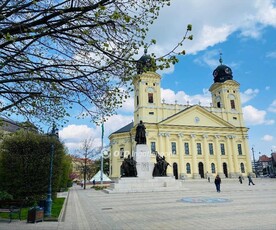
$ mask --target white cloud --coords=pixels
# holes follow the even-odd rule
[[[117,113],[121,113],[125,114],[128,113],[133,113],[134,109],[134,103],[133,94],[128,98],[127,98],[125,102],[122,103],[122,107],[117,110],[119,112]]]
[[[275,113],[276,113],[276,100],[274,100],[270,105],[268,109],[268,111]]]
[[[262,140],[267,141],[268,141],[268,142],[273,140],[273,136],[269,135],[264,135],[262,139]]]
[[[158,55],[163,55],[173,48],[173,46],[181,40],[188,24],[192,24],[193,28],[192,33],[194,37],[194,41],[185,41],[183,47],[179,48],[184,49],[190,54],[198,52],[214,45],[225,41],[232,33],[237,32],[243,37],[260,38],[264,27],[267,26],[276,26],[276,10],[274,6],[274,0],[231,0],[233,1],[225,0],[210,0],[206,1],[192,0],[173,0],[170,7],[166,7],[161,10],[158,20],[150,27],[148,39],[157,38],[157,45],[151,48]]]
[[[60,129],[59,134],[60,138],[70,140],[76,139],[81,140],[85,139],[85,138],[94,136],[94,130],[86,125],[76,125],[72,124],[74,125],[69,125],[61,130]]]
[[[266,57],[272,58],[276,58],[276,51],[270,51],[272,52],[268,52],[266,55]]]
[[[161,98],[165,100],[165,103],[168,103],[175,104],[175,101],[177,101],[177,104],[185,104],[189,103],[190,105],[197,104],[200,102],[202,106],[210,106],[211,101],[211,97],[209,92],[207,89],[203,89],[203,94],[199,94],[193,95],[192,96],[188,95],[183,91],[179,91],[175,93],[173,90],[169,89],[161,89]]]
[[[194,58],[194,62],[202,66],[209,66],[212,70],[218,66],[219,64],[219,58],[218,58],[221,51],[220,50],[216,50],[212,49],[214,50],[209,50],[205,52],[204,53],[203,55],[199,56],[195,59]],[[232,67],[231,68],[235,67],[239,65],[239,63],[235,63],[234,62],[227,64]],[[221,61],[224,63],[223,60]],[[223,57],[221,58],[223,59]]]
[[[88,125],[77,125],[73,124],[66,127],[65,127],[59,131],[59,135],[60,139],[64,142],[70,153],[74,153],[76,150],[81,148],[83,144],[84,140],[90,139],[90,137],[93,141],[93,147],[97,147],[101,146],[101,132],[100,127],[96,127],[92,128],[87,126]]]
[[[266,86],[265,89],[266,90],[270,90],[270,86]]]
[[[74,153],[79,149],[82,147],[84,140],[90,139],[90,137],[93,141],[93,147],[100,147],[102,143],[101,137],[102,133],[102,131],[101,126],[88,127],[87,125],[79,125],[73,124],[66,127],[65,127],[59,131],[59,135],[60,139],[64,142],[70,153]],[[115,115],[111,117],[104,123],[104,146],[108,145],[109,144],[108,135],[116,131],[124,126],[128,124],[133,120],[133,116]]]
[[[242,103],[245,103],[256,97],[259,92],[259,90],[257,89],[247,89],[247,90],[242,93],[242,92],[240,93],[241,97],[241,99]]]
[[[267,125],[271,125],[275,123],[275,121],[273,120],[267,120],[266,117],[267,112],[263,110],[259,110],[250,105],[243,107],[243,111],[244,119],[247,125],[263,125],[261,124]]]

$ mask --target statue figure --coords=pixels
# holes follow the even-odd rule
[[[136,133],[135,140],[137,144],[146,144],[146,131],[145,133],[146,128],[143,123],[142,121],[142,119],[138,125],[137,125],[136,129]]]
[[[158,153],[159,152],[155,152],[156,156],[156,162],[154,166],[153,172],[153,176],[167,176],[167,168],[170,164],[165,160],[165,156],[161,157]]]
[[[133,158],[132,156],[131,158],[129,154],[128,157],[123,160],[121,167],[121,177],[136,177],[137,175],[136,162]]]

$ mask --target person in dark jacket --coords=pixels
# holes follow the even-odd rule
[[[250,175],[248,175],[248,179],[249,185],[250,187],[250,184],[256,185],[253,183],[253,181]]]
[[[221,192],[220,191],[221,177],[220,179],[219,175],[217,175],[214,181],[216,188],[217,192]]]

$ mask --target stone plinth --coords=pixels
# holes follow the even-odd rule
[[[145,192],[151,192],[166,191],[185,190],[181,182],[172,177],[154,177],[150,179],[146,179],[135,177],[123,177],[125,178],[120,178],[117,183],[112,183],[109,188],[104,190],[105,192],[110,193],[126,193]]]
[[[150,159],[151,157],[149,149],[146,144],[140,144],[136,146],[135,152],[133,156],[136,162],[137,177],[123,177],[119,179],[116,183],[112,183],[109,188],[104,190],[105,192],[110,193],[122,193],[143,192],[147,192],[168,191],[180,190],[184,189],[182,185],[181,181],[177,181],[174,177],[166,176],[168,177],[154,177],[152,176],[154,164]]]
[[[134,154],[134,160],[136,161],[137,177],[139,178],[148,179],[152,178],[152,175],[154,163],[153,164],[150,160],[150,154],[151,154],[149,149],[147,145],[145,144],[137,144],[136,147]]]

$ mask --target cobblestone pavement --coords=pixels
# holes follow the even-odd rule
[[[244,180],[243,184],[239,184],[238,179],[222,179],[221,189],[221,193],[216,193],[214,183],[208,183],[207,180],[191,180],[183,181],[184,191],[117,194],[108,194],[101,191],[97,191],[90,189],[83,190],[81,187],[74,187],[70,190],[63,218],[58,222],[41,222],[34,224],[26,223],[26,221],[0,222],[0,229],[29,230],[37,229],[40,230],[82,230],[97,229],[101,230],[118,229],[140,229],[198,229],[223,229],[272,230],[276,230],[276,179],[265,178],[261,179],[254,179],[255,185],[248,186],[247,180]]]

